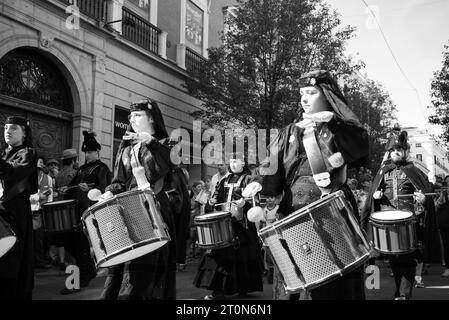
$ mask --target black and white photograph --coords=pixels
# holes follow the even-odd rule
[[[156,311],[180,318],[215,318],[252,317],[266,319],[299,309],[315,300],[388,301],[449,300],[449,0],[0,0],[0,150],[0,301],[63,300],[115,301],[120,300],[159,301]]]

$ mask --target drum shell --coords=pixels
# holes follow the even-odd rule
[[[386,255],[398,255],[411,253],[417,250],[418,244],[416,226],[416,220],[412,213],[410,217],[392,220],[377,219],[371,216],[369,221],[371,227],[372,241],[374,249],[380,253]]]
[[[138,190],[134,190],[117,195],[112,198],[88,208],[84,213],[82,219],[85,232],[89,240],[93,257],[97,268],[113,266],[136,258],[154,251],[164,246],[171,240],[168,229],[159,212],[150,212],[151,205],[148,205],[147,197],[154,198],[151,192],[147,190],[142,191]]]
[[[196,228],[198,243],[198,247],[206,249],[217,249],[227,247],[233,245],[234,233],[232,223],[231,213],[226,212],[221,215],[217,215],[217,213],[208,214],[195,217],[194,222]]]
[[[17,238],[14,232],[11,228],[9,224],[0,216],[0,258],[5,254],[13,247],[17,240]]]
[[[271,256],[278,268],[283,279],[285,288],[288,293],[294,293],[303,290],[309,290],[325,284],[351,271],[360,266],[369,259],[370,247],[352,212],[350,205],[346,200],[342,191],[338,191],[319,200],[260,230],[259,235],[265,245],[269,247]]]
[[[62,200],[60,201],[50,202],[42,205],[43,213],[42,212],[44,231],[52,233],[63,232],[67,232],[73,230],[79,223],[78,216],[76,210],[77,204],[76,200]]]

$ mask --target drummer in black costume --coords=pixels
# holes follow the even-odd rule
[[[352,192],[346,183],[346,170],[348,166],[360,166],[364,164],[368,155],[368,139],[367,132],[360,123],[357,117],[348,106],[346,100],[336,82],[327,71],[319,70],[304,75],[300,80],[301,103],[302,108],[295,122],[282,129],[269,148],[271,154],[256,171],[258,177],[244,191],[244,196],[251,196],[261,188],[261,196],[269,194],[280,194],[284,191],[284,197],[279,206],[279,210],[287,215],[319,199],[322,193],[331,193],[341,189],[353,208],[353,213],[357,216],[358,208]],[[363,272],[361,267],[317,288],[310,290],[310,294],[313,300],[334,299],[365,299]],[[316,126],[321,153],[308,158],[306,141],[313,133],[313,126]],[[326,167],[326,172],[315,172],[317,166],[314,162],[319,157],[323,157]],[[299,298],[299,294],[291,294],[290,299],[294,300]],[[274,170],[269,165],[278,162],[273,166]]]
[[[111,172],[106,164],[101,161],[99,157],[99,153],[101,146],[97,141],[93,132],[83,131],[84,139],[82,149],[86,157],[86,163],[79,167],[74,178],[68,186],[75,188],[61,187],[62,192],[68,191],[64,199],[73,199],[77,200],[77,217],[80,219],[87,208],[94,204],[88,197],[88,192],[95,188],[104,191],[111,181]],[[83,231],[80,223],[78,227],[67,235],[66,245],[65,249],[76,259],[76,263],[80,271],[80,288],[87,287],[92,279],[96,277],[96,272],[93,260],[90,253],[90,248],[88,240]],[[64,288],[59,292],[64,295],[78,292],[80,289],[72,289]]]
[[[30,195],[38,192],[37,155],[32,146],[31,129],[26,119],[14,116],[7,118],[5,122],[4,137],[8,147],[0,155],[0,217],[8,223],[17,236],[17,240],[12,248],[0,258],[0,300],[31,300],[34,284],[34,263],[32,218],[30,202]],[[3,308],[7,308],[7,304],[2,304]]]
[[[372,212],[381,211],[392,211],[399,210],[414,213],[417,219],[417,230],[418,240],[421,245],[419,249],[409,254],[393,255],[388,256],[390,265],[392,269],[396,287],[395,300],[406,300],[411,299],[417,261],[432,263],[441,263],[438,234],[430,230],[436,230],[436,222],[434,202],[431,196],[423,194],[431,192],[432,187],[428,180],[427,176],[410,161],[408,161],[409,144],[407,142],[407,131],[401,131],[399,127],[395,127],[389,135],[386,158],[373,181],[366,205],[363,209],[361,218],[363,226],[369,235],[371,231],[368,227],[369,218]],[[405,198],[404,195],[411,195]]]
[[[111,185],[106,188],[107,193],[117,194],[136,189],[140,187],[136,178],[133,173],[133,167],[137,162],[144,168],[144,178],[151,184],[152,190],[159,205],[162,218],[167,226],[171,241],[166,245],[159,249],[122,264],[110,267],[108,276],[105,282],[101,298],[111,300],[159,300],[176,299],[176,267],[177,231],[176,227],[182,225],[183,217],[178,219],[175,215],[184,213],[184,203],[190,201],[184,175],[181,169],[173,164],[170,157],[170,142],[161,111],[157,103],[148,99],[132,103],[130,109],[130,126],[119,147],[114,170],[114,177]],[[188,230],[189,226],[185,223],[185,234]],[[185,241],[181,249],[185,251]],[[175,224],[179,220],[179,225]]]
[[[247,212],[252,206],[251,202],[246,202],[242,195],[242,191],[250,179],[251,173],[242,153],[233,153],[230,158],[228,173],[217,185],[214,193],[209,201],[211,205],[234,202],[239,210],[231,210],[233,231],[239,241],[234,245],[218,249],[213,249],[205,254],[199,266],[194,282],[196,287],[212,290],[210,295],[205,296],[204,300],[222,300],[231,295],[238,294],[241,298],[251,292],[263,291],[263,282],[262,275],[263,271],[260,242],[257,233],[255,224],[247,220]]]

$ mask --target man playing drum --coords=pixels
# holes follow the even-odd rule
[[[284,196],[279,206],[280,211],[288,215],[318,200],[322,193],[332,193],[342,189],[346,198],[350,203],[354,214],[358,212],[356,201],[346,182],[346,170],[348,166],[356,166],[366,160],[368,153],[368,136],[357,117],[349,107],[337,83],[327,71],[319,70],[308,73],[300,79],[299,88],[302,108],[297,119],[282,130],[269,147],[270,155],[256,171],[259,177],[245,189],[244,196],[252,196],[261,188],[260,195],[274,194],[278,195],[284,192]],[[358,268],[329,283],[310,291],[313,300],[330,299],[365,299],[362,268]],[[325,168],[315,162],[320,157],[325,164]],[[318,150],[318,153],[309,154],[309,149]],[[319,142],[309,143],[310,138],[315,138]],[[299,294],[293,294],[290,299],[297,299]]]
[[[403,222],[407,213],[414,214],[417,219],[416,230],[418,241],[422,241],[425,251],[415,250],[411,240],[411,248],[400,248],[393,254],[388,255],[396,285],[395,300],[405,300],[411,298],[417,263],[419,259],[430,262],[435,260],[435,255],[432,254],[430,246],[438,244],[438,239],[430,240],[430,234],[426,231],[435,221],[434,203],[430,195],[425,196],[425,192],[431,192],[432,188],[425,174],[407,160],[409,148],[407,141],[407,132],[396,127],[390,134],[387,146],[387,152],[385,160],[374,179],[367,202],[361,217],[363,226],[367,230],[370,213],[372,218],[376,218],[376,212],[387,211],[392,215],[396,214]],[[413,238],[413,232],[408,232],[406,227],[398,239],[409,236]],[[384,219],[391,220],[396,217],[387,217],[384,212]],[[388,243],[395,242],[392,237]],[[368,229],[368,234],[375,233]],[[396,247],[402,247],[399,242]],[[400,253],[401,249],[405,253]]]
[[[107,186],[111,183],[111,172],[105,163],[102,162],[99,157],[99,150],[101,150],[101,145],[96,141],[94,132],[83,131],[84,139],[82,150],[85,154],[86,162],[84,165],[80,166],[75,176],[68,187],[62,187],[60,191],[64,192],[68,190],[67,199],[73,199],[77,200],[77,210],[78,218],[80,218],[85,210],[94,203],[87,196],[89,190],[96,188],[103,192]],[[68,240],[66,244],[66,250],[76,259],[80,272],[80,287],[87,287],[89,283],[96,275],[94,264],[90,252],[90,248],[88,240],[81,228],[80,222],[80,228],[70,232]],[[61,294],[71,294],[79,291],[79,289],[69,289],[65,288],[61,290]]]

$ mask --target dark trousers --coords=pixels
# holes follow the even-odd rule
[[[416,270],[416,257],[408,255],[406,256],[397,256],[390,258],[389,263],[392,270],[396,286],[395,297],[399,297],[401,296],[411,300],[414,281]]]
[[[90,253],[90,246],[88,240],[86,236],[83,232],[79,231],[71,231],[68,235],[68,240],[66,244],[66,249],[75,259],[80,272],[80,287],[86,287],[89,283],[96,275],[96,271],[94,263]]]
[[[449,269],[449,228],[440,228],[440,233],[442,241],[444,253],[445,268],[448,269]]]

